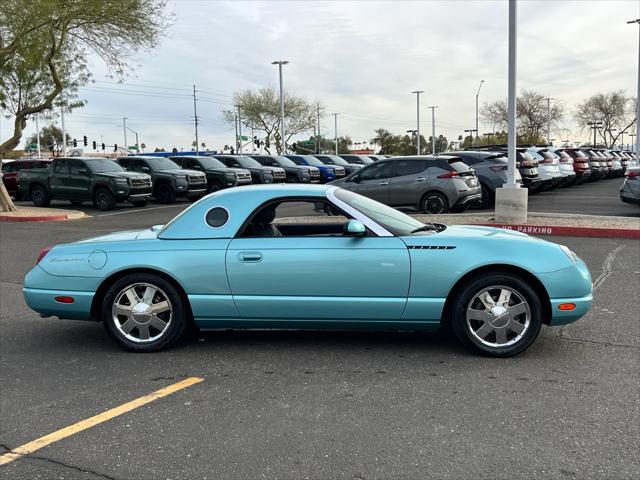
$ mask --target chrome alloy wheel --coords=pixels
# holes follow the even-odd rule
[[[121,290],[116,296],[112,306],[112,315],[115,327],[125,337],[134,343],[150,343],[163,336],[169,327],[172,317],[172,307],[171,302],[165,292],[156,286],[146,283],[134,283]]]
[[[469,331],[475,339],[485,345],[492,347],[506,347],[517,343],[526,333],[531,322],[531,311],[529,305],[522,294],[510,287],[497,285],[485,288],[475,295],[469,303],[466,312],[466,320]]]

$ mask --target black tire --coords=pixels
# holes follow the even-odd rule
[[[141,200],[131,201],[132,205],[136,207],[145,207],[148,203],[149,202],[148,199],[144,199],[146,200]]]
[[[421,201],[421,208],[424,213],[429,214],[445,214],[449,212],[449,207],[447,198],[443,195],[437,192],[429,192],[424,195]]]
[[[478,208],[485,209],[489,208],[494,202],[493,193],[485,183],[481,183],[481,191],[482,197]]]
[[[154,352],[173,344],[181,338],[185,331],[188,321],[188,311],[180,294],[174,285],[162,277],[147,273],[133,273],[122,278],[113,283],[106,292],[101,308],[101,318],[107,332],[125,349],[136,352]],[[147,332],[155,333],[157,338],[151,337],[147,340],[131,340],[123,331],[127,316],[113,315],[114,304],[128,287],[141,284],[151,286],[159,290],[156,295],[166,296],[170,307],[170,316],[162,317],[167,325],[166,330],[162,331],[155,328],[150,322],[144,319],[135,321],[135,325],[129,333],[131,337],[142,336],[138,326],[147,324]]]
[[[49,194],[45,188],[40,185],[35,185],[31,190],[31,199],[33,203],[36,207],[46,207],[50,205],[51,198]]]
[[[154,190],[154,196],[159,203],[168,204],[176,202],[176,194],[172,187],[167,183],[159,183]]]
[[[508,357],[516,355],[526,350],[538,336],[542,323],[542,305],[540,299],[532,287],[519,277],[509,273],[495,273],[476,277],[472,279],[458,291],[452,299],[451,318],[451,327],[456,337],[461,343],[475,352],[483,355],[497,357]],[[511,322],[511,315],[505,318],[505,314],[491,317],[493,322],[498,321],[497,325],[488,324],[483,320],[467,320],[467,309],[473,306],[472,301],[477,303],[476,296],[492,286],[506,287],[515,292],[509,301],[517,302],[517,297],[527,302],[528,312],[523,315],[529,315],[529,322],[520,334],[499,323]],[[497,344],[489,346],[473,333],[476,326],[486,325],[493,331],[484,337],[485,342]],[[505,330],[505,344],[500,347],[497,330]],[[491,295],[495,301],[496,294]],[[481,328],[477,328],[476,332],[480,332]]]
[[[220,190],[223,189],[223,185],[219,182],[218,181],[214,181],[210,183],[208,187],[208,193],[212,193]]]
[[[69,200],[70,203],[75,206],[79,206],[82,205],[83,201],[81,200]]]
[[[294,177],[288,177],[290,176],[286,177],[286,183],[298,183],[299,181],[298,179]]]
[[[110,191],[104,188],[100,188],[95,192],[94,197],[94,204],[99,210],[104,211],[112,210],[115,206],[116,203],[114,198]]]

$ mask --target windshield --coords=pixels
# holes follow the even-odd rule
[[[348,190],[338,189],[335,192],[336,197],[362,213],[395,235],[400,236],[407,236],[412,234],[412,232],[425,226],[425,224],[419,221],[414,218],[386,205]]]
[[[125,171],[120,165],[116,163],[112,160],[104,159],[97,159],[95,160],[90,160],[86,161],[86,164],[91,171],[95,173],[108,172],[120,172]]]
[[[320,166],[324,165],[321,161],[316,158],[312,156],[303,156],[304,160],[310,165]]]
[[[234,157],[240,165],[244,168],[261,167],[260,163],[258,163],[255,159],[245,156],[237,156],[239,157]]]
[[[288,167],[295,166],[297,165],[291,160],[285,157],[281,156],[277,156],[275,162],[276,160],[277,165],[284,167]]]
[[[173,161],[166,158],[154,158],[150,159],[146,158],[145,160],[153,169],[158,170],[171,170],[180,169],[180,167],[175,163]]]
[[[198,161],[203,168],[208,169],[227,168],[223,163],[218,160],[214,158],[199,158]]]
[[[328,155],[319,157],[325,164],[339,165],[349,165],[348,162],[341,158],[337,156],[333,156]]]

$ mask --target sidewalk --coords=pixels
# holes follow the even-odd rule
[[[69,220],[83,218],[86,216],[84,212],[80,211],[55,208],[17,207],[17,211],[11,212],[0,212],[0,222],[32,222],[55,221]]]

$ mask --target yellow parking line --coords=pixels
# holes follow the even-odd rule
[[[203,381],[203,378],[195,377],[191,377],[111,409],[99,414],[66,427],[27,443],[14,449],[10,452],[0,455],[0,465],[7,464],[23,456],[28,455],[44,447],[94,426],[121,415],[144,405],[188,387]]]

